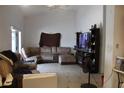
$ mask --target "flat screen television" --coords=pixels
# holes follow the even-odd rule
[[[85,32],[81,34],[80,33],[79,40],[79,48],[83,49],[87,51],[88,51],[90,47],[90,43],[91,33],[89,32]]]

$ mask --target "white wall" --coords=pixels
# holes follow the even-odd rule
[[[113,61],[113,53],[114,45],[113,47],[114,41],[114,23],[115,11],[114,7],[115,8],[114,6],[106,6],[105,9],[104,14],[105,12],[104,19],[104,28],[106,32],[105,33],[106,37],[105,38],[105,58],[104,73],[104,87],[108,87],[106,88],[112,87],[112,83],[114,82],[112,76]]]
[[[103,6],[97,5],[87,5],[83,6],[80,6],[79,10],[78,8],[77,17],[77,31],[80,32],[78,31],[85,32],[89,31],[89,30],[91,27],[91,25],[96,24],[97,24],[99,27],[102,22],[103,24]]]
[[[3,50],[7,49],[11,49],[11,35],[10,26],[12,25],[21,30],[23,29],[23,18],[20,8],[17,6],[0,6],[0,43],[1,41],[0,47],[0,51]]]
[[[64,11],[52,11],[52,10],[48,12],[44,12],[37,15],[34,15],[25,17],[24,24],[24,31],[25,29],[24,38],[24,45],[25,47],[30,46],[39,46],[39,44],[40,36],[41,32],[58,33],[61,33],[62,36],[61,41],[61,46],[65,46],[74,47],[76,40],[75,41],[76,34],[75,36],[76,28],[75,18],[75,14],[74,12]]]
[[[77,12],[77,31],[80,32],[85,32],[89,31],[89,30],[91,27],[91,25],[97,24],[98,28],[99,26],[101,30],[99,31],[101,31],[100,36],[101,37],[100,40],[101,49],[100,47],[101,51],[100,49],[100,73],[103,73],[104,71],[104,62],[105,48],[105,31],[104,33],[102,28],[103,24],[103,6],[97,5],[87,5],[85,6],[80,6]]]

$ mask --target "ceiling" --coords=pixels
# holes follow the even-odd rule
[[[52,11],[57,12],[60,11],[58,12],[63,11],[72,11],[73,12],[77,10],[81,5],[58,5],[51,7],[50,5],[50,7],[47,5],[23,5],[21,6],[22,12],[23,12],[25,16],[31,15],[35,15],[45,12],[52,12]]]

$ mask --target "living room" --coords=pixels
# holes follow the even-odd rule
[[[89,5],[85,6],[81,5],[77,5],[73,6],[73,5],[64,6],[60,7],[60,6],[51,7],[43,5],[37,6],[20,6],[0,6],[0,33],[0,41],[3,42],[0,46],[0,51],[7,50],[11,50],[12,46],[11,41],[12,43],[11,34],[11,26],[13,26],[13,27],[21,32],[21,47],[39,47],[39,43],[41,32],[50,33],[61,33],[61,37],[60,46],[63,47],[68,47],[73,48],[76,44],[76,32],[88,32],[92,25],[96,24],[100,29],[100,37],[101,35],[100,44],[100,56],[99,73],[104,73],[104,77],[105,81],[107,80],[111,73],[108,73],[104,70],[108,69],[111,71],[113,63],[110,64],[106,66],[107,62],[109,61],[113,61],[111,56],[111,52],[106,50],[106,47],[109,42],[109,45],[111,41],[106,41],[107,38],[111,37],[105,34],[110,33],[114,33],[107,30],[110,30],[107,26],[112,27],[109,23],[112,18],[108,20],[106,19],[114,15],[106,16],[110,13],[107,12],[113,10],[113,6],[108,6],[98,5],[92,6],[94,5]],[[108,80],[104,87],[113,87],[112,82],[114,81]],[[105,8],[108,9],[106,13],[104,10]],[[87,73],[83,76],[87,78]],[[106,28],[106,32],[106,33],[103,32]],[[52,65],[57,68],[57,65]],[[104,25],[107,25],[105,29]],[[108,54],[110,58],[107,57],[107,56]],[[65,87],[69,87],[71,86],[67,86]],[[80,87],[79,84],[78,87]],[[108,58],[107,60],[106,57]],[[47,64],[42,64],[45,65]]]

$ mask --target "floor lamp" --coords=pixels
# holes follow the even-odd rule
[[[91,63],[92,65],[91,55],[93,54],[89,53],[88,54],[86,57],[87,59],[86,63],[87,62],[88,75],[88,82],[84,84],[80,84],[82,85],[79,87],[84,88],[97,88],[97,86],[93,84],[92,85],[90,81],[91,71]]]

